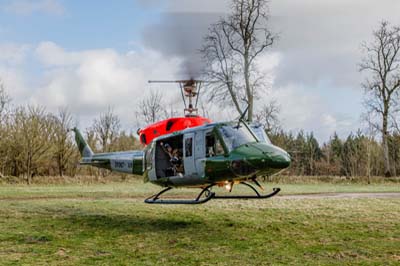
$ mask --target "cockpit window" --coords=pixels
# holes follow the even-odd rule
[[[257,140],[250,131],[245,124],[242,123],[236,124],[222,126],[218,129],[228,150],[230,151],[244,144],[253,142],[257,142]]]
[[[256,125],[250,124],[251,129],[256,135],[256,137],[260,140],[258,141],[264,142],[268,144],[271,144],[271,142],[269,138],[265,132],[264,128],[260,125]]]

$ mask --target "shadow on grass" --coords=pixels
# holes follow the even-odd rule
[[[82,229],[97,230],[109,230],[133,233],[140,232],[171,231],[176,231],[188,229],[195,230],[200,229],[204,230],[207,226],[201,218],[192,215],[189,217],[154,217],[157,215],[151,216],[143,213],[139,215],[126,215],[104,214],[92,214],[88,213],[84,214],[80,213],[72,213],[65,217],[63,223],[68,223],[74,226],[76,226]]]

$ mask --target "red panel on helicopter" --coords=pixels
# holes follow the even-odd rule
[[[142,129],[138,129],[138,134],[140,138],[141,143],[146,145],[150,143],[155,138],[163,135],[172,133],[176,131],[184,130],[185,129],[203,125],[211,122],[211,120],[200,116],[196,116],[194,117],[182,117],[170,118],[150,125]]]

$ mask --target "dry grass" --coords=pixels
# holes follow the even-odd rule
[[[99,175],[79,175],[71,177],[72,176],[37,176],[32,179],[32,185],[58,185],[81,184],[85,185],[94,184],[104,184],[118,182],[126,182],[140,180],[144,179],[141,176],[127,175],[122,174],[118,175],[107,175],[103,176]],[[23,177],[7,176],[0,178],[0,184],[26,184],[26,179]]]
[[[84,185],[97,184],[105,184],[119,182],[135,182],[143,180],[142,176],[127,175],[123,174],[117,175],[113,174],[109,174],[104,176],[99,175],[95,176],[91,175],[78,175],[73,177],[67,176],[38,176],[33,178],[33,185],[67,185],[80,184]],[[356,177],[334,176],[294,176],[278,175],[271,177],[261,177],[260,180],[276,184],[319,184],[323,183],[336,184],[368,184],[368,177]],[[369,180],[370,184],[400,184],[400,177],[384,178],[386,177],[370,177]],[[26,184],[26,180],[22,177],[5,176],[0,178],[0,184]]]
[[[0,186],[0,265],[221,265],[400,265],[400,199],[393,198],[377,199],[288,199],[277,197],[267,200],[214,200],[202,206],[156,206],[143,204],[143,199],[160,189],[156,186],[144,183],[135,177],[122,182],[117,176],[113,181],[108,179],[101,181],[83,177],[71,180],[51,177],[53,181],[29,186],[22,184],[4,184]],[[283,194],[294,194],[328,192],[400,192],[400,186],[395,182],[381,180],[372,185],[349,182],[328,183],[319,181],[311,182],[306,177],[297,179],[297,184],[275,183],[265,183],[265,187],[280,186]],[[193,196],[198,190],[180,189],[172,192],[174,196]],[[235,187],[233,192],[244,193],[243,188]]]
[[[259,201],[213,201],[203,206],[150,206],[137,199],[123,199],[117,198],[84,200],[75,199],[29,200],[20,201],[10,200],[0,201],[0,264],[5,265],[204,265],[400,265],[400,199],[275,199]]]

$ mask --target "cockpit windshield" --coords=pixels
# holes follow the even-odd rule
[[[245,124],[241,123],[237,124],[231,124],[222,126],[218,129],[228,150],[231,151],[236,148],[244,144],[253,142],[257,142],[257,140],[250,131]]]
[[[271,142],[269,138],[265,132],[264,128],[259,124],[250,124],[250,127],[252,131],[256,134],[256,137],[260,140],[258,141],[264,142],[268,144],[271,144]]]

